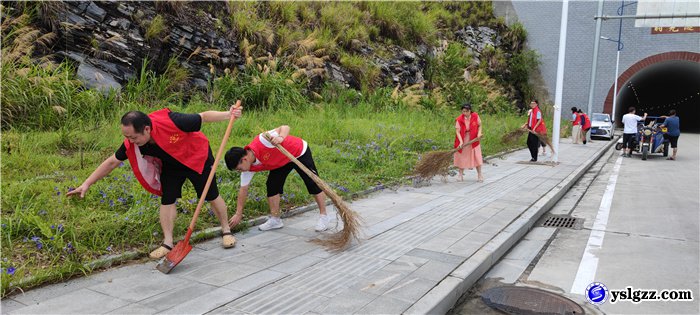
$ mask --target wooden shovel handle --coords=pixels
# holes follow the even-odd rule
[[[195,211],[188,230],[188,234],[185,238],[189,238],[190,233],[194,230],[194,227],[204,202],[217,168],[219,164],[225,148],[228,139],[230,135],[233,124],[236,118],[232,113],[227,127],[227,128],[220,145],[216,155],[215,160],[208,177]],[[238,99],[234,107],[235,108],[241,108],[241,101]]]

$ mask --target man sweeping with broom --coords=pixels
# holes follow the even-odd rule
[[[225,155],[226,164],[229,169],[241,171],[241,186],[238,193],[236,212],[229,222],[231,227],[236,226],[242,219],[245,202],[247,198],[250,182],[256,172],[269,171],[267,182],[267,194],[271,215],[269,219],[258,228],[263,231],[282,228],[284,225],[280,216],[280,198],[287,177],[294,168],[301,177],[310,193],[318,204],[320,215],[314,230],[321,232],[327,230],[330,220],[326,213],[325,193],[321,189],[311,178],[278,149],[275,145],[279,145],[315,174],[318,174],[308,143],[302,139],[289,134],[290,130],[289,126],[284,125],[267,132],[272,139],[267,139],[264,133],[259,134],[246,147],[232,147]]]
[[[181,195],[181,189],[185,180],[190,180],[199,196],[201,196],[213,165],[214,161],[208,140],[200,130],[202,123],[229,120],[241,116],[241,109],[232,106],[229,111],[208,111],[197,114],[188,114],[172,112],[166,108],[148,114],[138,111],[127,112],[121,119],[121,130],[126,139],[116,153],[108,158],[77,188],[67,194],[83,197],[91,185],[107,175],[124,161],[128,159],[135,176],[143,187],[153,194],[161,196],[160,221],[164,236],[162,245],[148,255],[154,259],[160,259],[169,253],[173,245],[173,230],[177,212],[175,202]],[[222,228],[222,244],[224,248],[234,247],[235,239],[231,234],[227,218],[227,208],[219,193],[214,179],[205,197],[211,204]]]

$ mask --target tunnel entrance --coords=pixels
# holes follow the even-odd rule
[[[647,58],[629,69],[618,78],[619,90],[617,97],[618,106],[615,110],[615,122],[620,126],[622,115],[627,114],[629,106],[634,106],[637,110],[637,114],[641,116],[645,112],[652,116],[668,115],[670,109],[675,109],[681,119],[681,130],[685,132],[700,132],[700,121],[696,119],[700,113],[700,60],[664,60],[645,66],[639,67]],[[606,112],[610,113],[612,108],[612,88],[609,94],[610,102],[606,99]],[[635,67],[641,68],[635,71]]]

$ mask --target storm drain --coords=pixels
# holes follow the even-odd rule
[[[582,228],[584,219],[569,216],[547,215],[541,221],[540,226],[547,227],[565,228],[569,228],[578,230]]]
[[[512,286],[503,286],[486,290],[481,297],[483,302],[492,308],[510,314],[525,314],[532,315],[555,314],[585,314],[583,308],[571,300],[562,296],[536,288]]]

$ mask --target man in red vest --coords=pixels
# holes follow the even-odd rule
[[[160,221],[164,236],[162,245],[148,255],[154,259],[163,258],[173,247],[173,229],[177,212],[175,204],[177,198],[181,198],[181,188],[187,178],[192,183],[200,198],[214,161],[208,140],[200,130],[202,123],[229,120],[230,116],[240,117],[242,110],[232,107],[229,111],[208,111],[197,114],[188,114],[173,112],[166,108],[147,115],[139,111],[130,111],[121,117],[122,133],[126,138],[120,148],[108,158],[78,187],[66,195],[79,195],[82,199],[90,186],[107,175],[124,161],[128,159],[135,176],[143,187],[153,194],[161,196]],[[231,234],[228,222],[226,204],[219,194],[215,177],[205,199],[209,201],[222,226],[222,245],[226,248],[234,247],[235,239]]]
[[[271,215],[265,223],[258,227],[263,231],[282,228],[284,226],[280,216],[280,199],[286,179],[294,168],[303,180],[309,193],[314,196],[320,211],[320,216],[314,230],[321,232],[328,228],[329,219],[326,214],[325,195],[315,182],[277,149],[274,145],[279,144],[295,157],[311,171],[318,175],[311,151],[305,140],[288,134],[291,127],[284,125],[267,132],[273,137],[270,143],[262,133],[257,136],[244,148],[232,147],[225,155],[226,166],[231,170],[235,169],[241,172],[241,185],[238,196],[236,212],[229,222],[232,227],[238,224],[242,219],[244,205],[248,194],[249,185],[255,173],[262,171],[269,171],[267,182],[267,194]]]
[[[520,127],[524,129],[526,128],[540,134],[546,134],[546,128],[542,114],[538,106],[539,105],[537,100],[533,100],[530,104],[531,111],[528,116],[528,121]],[[531,154],[531,162],[537,162],[537,157],[538,151],[540,144],[539,138],[535,134],[528,132],[527,145]]]

